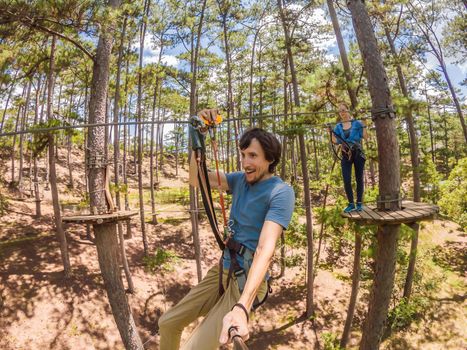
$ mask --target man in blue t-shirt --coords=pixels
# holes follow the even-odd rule
[[[274,252],[277,240],[290,221],[294,207],[295,198],[293,189],[273,174],[281,156],[281,145],[275,136],[259,128],[253,128],[244,133],[239,142],[243,171],[226,174],[220,173],[220,187],[216,172],[208,173],[211,188],[219,188],[232,194],[232,201],[229,224],[233,240],[245,249],[245,254],[237,255],[231,259],[230,250],[226,248],[223,254],[223,266],[224,274],[220,274],[225,292],[219,295],[219,266],[211,268],[201,282],[196,286],[176,305],[165,313],[159,320],[161,350],[178,349],[183,328],[201,316],[206,316],[183,346],[182,349],[216,349],[221,345],[230,341],[228,332],[230,328],[235,327],[238,333],[244,340],[248,339],[248,315],[254,304],[265,300],[268,288],[266,280],[267,271]],[[237,262],[241,268],[247,270],[246,279],[243,283],[235,274],[229,284],[227,281],[232,261]],[[196,160],[193,156],[190,166],[190,184],[197,186],[197,171]],[[216,120],[217,108],[200,111],[199,116],[209,120]]]

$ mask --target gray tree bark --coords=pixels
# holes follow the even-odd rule
[[[304,203],[306,211],[307,248],[307,292],[306,315],[307,318],[313,315],[313,282],[314,278],[313,267],[313,230],[312,211],[307,163],[306,149],[305,140],[303,132],[300,132],[298,137],[299,141],[299,149],[301,161],[301,166],[304,190]],[[300,98],[298,90],[298,82],[294,63],[294,59],[292,51],[290,34],[281,0],[277,0],[278,7],[284,33],[286,47],[289,66],[292,79],[292,84],[294,95],[294,105],[298,108],[300,108]]]
[[[135,324],[123,286],[118,259],[117,229],[115,223],[107,224],[94,224],[95,239],[100,267],[113,315],[124,345],[126,349],[144,349]],[[103,23],[98,43],[94,62],[89,105],[89,123],[101,123],[105,121],[106,115],[106,103],[108,87],[110,58],[113,44],[112,29],[112,23]],[[105,145],[105,127],[94,127],[89,129],[89,134],[87,147],[89,160],[89,185],[91,210],[95,213],[104,213],[109,210],[104,191],[107,163]],[[120,0],[110,0],[109,5],[113,10],[120,6]]]
[[[377,248],[375,262],[375,275],[370,297],[367,317],[364,324],[362,338],[360,346],[360,350],[371,350],[378,349],[387,317],[388,309],[394,283],[397,244],[400,225],[378,226],[377,239]],[[349,0],[347,4],[351,12],[353,24],[365,67],[373,110],[378,111],[390,112],[393,107],[386,74],[373,29],[364,1],[360,0]],[[378,118],[375,119],[380,174],[379,181],[379,190],[380,196],[398,198],[400,189],[400,177],[399,170],[400,166],[399,149],[394,117]],[[390,202],[391,210],[396,210],[400,208],[399,201]]]
[[[55,139],[53,134],[49,133],[48,136],[48,147],[49,179],[53,205],[55,228],[57,237],[59,241],[62,261],[64,268],[64,275],[67,279],[71,274],[71,267],[68,253],[67,240],[62,224],[57,181],[55,158]],[[55,62],[55,54],[56,38],[54,35],[52,39],[50,61],[48,79],[47,114],[47,120],[50,121],[53,119],[52,109],[53,103],[53,95],[55,76],[54,78]]]
[[[141,226],[144,251],[144,255],[148,256],[149,252],[148,241],[147,241],[145,220],[144,207],[144,200],[142,176],[143,146],[143,125],[138,124],[137,129],[138,141],[137,150],[137,158],[138,180],[139,199],[140,221]],[[150,0],[145,0],[144,5],[143,20],[140,29],[140,48],[139,59],[138,82],[137,114],[137,121],[143,121],[142,110],[142,69],[143,61],[144,41],[145,37],[147,16],[149,12]]]
[[[123,51],[127,25],[127,17],[125,17],[123,22],[120,40],[117,63],[117,70],[115,86],[114,106],[113,119],[114,123],[118,123],[120,112],[120,91],[121,69],[123,58]],[[115,124],[114,129],[114,174],[116,205],[117,209],[121,211],[120,183],[119,179],[120,159],[120,130],[119,126]],[[123,231],[123,225],[121,221],[119,221],[117,226],[121,259],[128,286],[128,293],[134,293],[135,290],[129,267],[125,249],[125,243]]]
[[[387,26],[385,26],[385,34],[390,47],[391,53],[394,57],[396,64],[396,68],[400,89],[404,97],[409,101],[409,105],[405,112],[405,119],[408,127],[410,142],[411,161],[412,167],[413,191],[414,202],[420,202],[421,199],[420,186],[419,151],[412,111],[411,98],[408,91],[405,77],[403,73],[402,68],[398,60],[397,53],[394,40]],[[409,262],[406,279],[404,287],[403,297],[409,299],[411,294],[413,278],[415,271],[416,256],[418,244],[419,227],[418,223],[411,226],[414,231],[412,235],[411,245],[409,258]]]
[[[201,37],[203,22],[207,1],[203,0],[200,17],[197,29],[196,40],[194,48],[192,44],[191,57],[191,70],[192,78],[190,84],[190,115],[193,116],[197,113],[197,76],[199,53],[201,42]],[[189,188],[190,204],[190,215],[192,227],[193,240],[195,252],[196,267],[197,269],[198,282],[202,281],[201,252],[201,248],[199,234],[198,217],[197,213],[198,207],[198,203],[196,193],[194,187],[190,186]],[[190,147],[188,158],[189,156],[189,162],[193,155]]]

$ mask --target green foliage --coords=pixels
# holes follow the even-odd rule
[[[189,190],[188,186],[181,188],[171,188],[165,187],[161,189],[155,193],[156,198],[156,202],[162,204],[170,204],[177,203],[183,205],[189,205]]]
[[[459,223],[465,232],[467,229],[467,158],[463,158],[459,162],[450,173],[448,180],[442,182],[440,188],[440,199],[438,202],[442,212],[449,216],[453,220]]]
[[[299,215],[295,212],[294,212],[285,235],[285,244],[290,247],[296,247],[294,248],[302,247],[306,246],[307,241],[306,230],[306,225],[299,223]]]
[[[324,223],[328,228],[332,228],[333,230],[340,229],[345,225],[346,221],[341,215],[343,205],[343,197],[340,197],[335,205],[326,208],[318,207],[314,208],[318,222],[320,223]]]
[[[436,202],[439,197],[439,188],[438,184],[440,183],[442,177],[436,169],[436,165],[433,163],[431,158],[427,155],[428,156],[423,157],[420,166],[420,178],[422,185],[422,196],[434,202]]]
[[[4,216],[6,214],[6,210],[8,209],[9,204],[5,196],[1,193],[0,194],[0,217]]]
[[[339,350],[344,349],[339,346],[339,340],[338,336],[334,333],[330,332],[324,332],[322,333],[323,345],[323,349],[326,350]]]
[[[115,195],[118,191],[118,193],[123,194],[127,193],[128,189],[128,185],[123,183],[119,183],[117,186],[115,183],[111,182],[109,187],[112,194],[113,195]]]
[[[407,327],[414,321],[419,321],[425,312],[428,306],[429,302],[427,298],[419,296],[414,296],[408,301],[405,297],[399,302],[397,306],[390,310],[388,316],[388,321],[387,326],[393,331],[405,329]]]
[[[285,264],[287,267],[291,267],[300,266],[304,263],[304,256],[299,254],[292,254],[294,255],[286,256],[285,259]]]
[[[179,263],[180,259],[175,253],[169,250],[165,250],[161,248],[158,248],[155,254],[148,256],[143,258],[143,263],[146,270],[150,272],[155,273],[159,271],[162,272],[166,271],[167,272],[173,271],[174,265]]]
[[[77,145],[83,145],[84,143],[84,132],[81,130],[74,130],[74,132],[72,135],[72,140],[71,138],[72,144]]]
[[[39,156],[46,148],[48,144],[48,140],[49,134],[55,135],[59,134],[58,130],[53,131],[45,132],[34,132],[32,141],[27,145],[32,152],[35,157]],[[62,124],[59,120],[53,119],[45,122],[38,123],[30,128],[33,131],[61,126]]]

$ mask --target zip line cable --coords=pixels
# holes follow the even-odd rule
[[[140,125],[175,124],[189,124],[189,120],[163,120],[161,121],[139,121],[117,122],[100,123],[90,124],[65,125],[42,128],[32,128],[20,131],[0,133],[0,137],[11,136],[25,134],[45,133],[47,132],[63,130],[87,128],[99,127],[114,126]],[[323,115],[323,114],[328,115],[337,114],[337,111],[320,111],[318,112],[307,112],[287,113],[263,115],[257,115],[251,118],[249,117],[244,117],[225,119],[224,122],[232,122],[240,120],[257,120],[280,117],[291,116],[300,116]],[[327,124],[309,124],[306,120],[302,123],[311,126],[327,126]],[[362,117],[357,120],[371,119],[371,117]]]

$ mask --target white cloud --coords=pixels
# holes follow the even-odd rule
[[[146,35],[144,43],[143,58],[143,66],[148,64],[157,63],[159,59],[160,48],[154,48],[154,44],[153,44],[149,35]],[[177,57],[173,55],[163,54],[161,58],[162,63],[171,66],[176,67],[179,65],[179,61]],[[140,43],[137,39],[132,46],[132,49],[137,51],[139,55]]]
[[[179,60],[176,56],[172,55],[162,55],[162,62],[167,65],[170,66],[177,67],[179,64]]]

